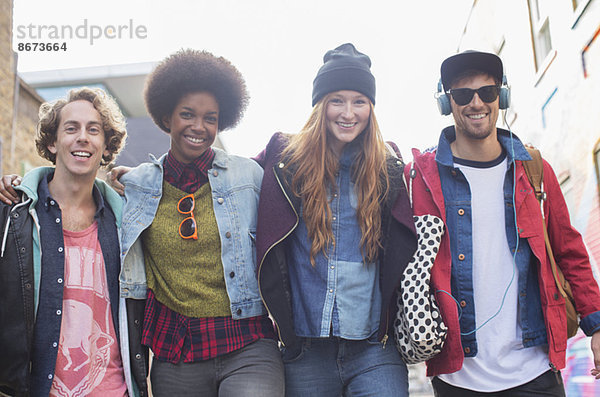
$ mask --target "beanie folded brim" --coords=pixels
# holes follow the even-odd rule
[[[373,104],[375,104],[375,96],[376,88],[374,76],[367,70],[360,68],[345,67],[328,70],[327,72],[318,74],[313,83],[312,107],[328,93],[343,90],[350,90],[359,92],[368,97]]]

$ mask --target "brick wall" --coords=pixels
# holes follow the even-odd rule
[[[11,173],[17,173],[21,174],[36,166],[50,164],[38,156],[34,145],[35,129],[38,119],[38,110],[42,100],[34,90],[19,79],[19,85],[15,93],[15,66],[18,61],[12,49],[12,28],[13,0],[0,1],[0,165],[0,175]],[[17,105],[15,110],[15,94],[17,99]]]
[[[40,157],[37,153],[34,142],[36,127],[38,120],[38,111],[43,100],[36,92],[22,81],[19,88],[19,94],[17,120],[17,124],[15,136],[14,155],[15,160],[10,165],[10,170],[7,169],[7,173],[18,173],[22,174],[28,171],[32,168],[43,165],[51,165],[50,162]]]
[[[8,164],[7,147],[10,147],[10,138],[12,126],[13,114],[14,88],[14,56],[11,48],[12,38],[12,19],[13,1],[0,1],[0,140],[1,150],[0,154],[1,160],[1,167],[0,172],[4,173]]]

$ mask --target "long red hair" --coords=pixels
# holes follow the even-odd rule
[[[335,242],[332,230],[332,212],[329,204],[328,191],[336,188],[335,175],[339,166],[337,157],[330,145],[331,137],[326,128],[326,106],[333,93],[329,93],[315,105],[307,122],[299,133],[291,136],[289,144],[282,154],[286,161],[285,170],[294,169],[291,184],[292,192],[302,199],[303,219],[306,224],[309,238],[312,242],[310,253],[310,262],[314,266],[314,257],[321,251],[326,256],[328,247]],[[352,167],[358,204],[356,212],[357,220],[361,230],[361,251],[365,264],[376,261],[381,245],[381,206],[388,189],[388,175],[386,165],[386,148],[376,120],[372,103],[370,103],[370,117],[366,128],[356,139],[361,141],[361,150],[358,154]]]

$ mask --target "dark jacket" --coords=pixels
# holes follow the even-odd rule
[[[286,256],[287,237],[292,233],[298,224],[301,203],[301,199],[291,193],[289,177],[289,173],[283,173],[280,155],[287,144],[286,136],[278,132],[271,139],[265,150],[254,159],[265,169],[262,183],[258,214],[256,242],[259,286],[263,300],[277,326],[280,340],[287,347],[296,346],[297,338],[295,334],[291,302],[291,295]],[[400,159],[388,155],[387,164],[389,176],[389,192],[382,208],[383,246],[379,254],[380,274],[380,287],[382,295],[382,305],[377,339],[385,341],[392,330],[393,322],[397,312],[396,291],[400,284],[401,275],[416,249],[417,242],[412,213],[402,175],[404,165]]]
[[[37,216],[34,209],[36,198],[33,186],[38,186],[33,182],[29,191],[30,195],[23,195],[23,203],[9,206],[0,202],[0,239],[1,243],[0,256],[0,392],[18,396],[29,396],[31,383],[30,369],[34,324],[36,318],[34,291],[39,288],[39,275],[33,276],[40,264],[39,232],[37,224]],[[141,346],[141,329],[145,301],[126,300],[129,363],[123,362],[124,369],[131,368],[131,374],[139,395],[147,397],[147,349]],[[38,176],[45,175],[47,168],[31,171]],[[27,175],[22,184],[26,191]],[[112,302],[112,306],[120,306],[118,302]],[[121,349],[124,362],[126,356]]]

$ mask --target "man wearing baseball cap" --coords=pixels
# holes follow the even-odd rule
[[[432,271],[431,284],[449,333],[442,352],[427,363],[436,396],[526,396],[565,396],[560,370],[564,368],[567,337],[565,301],[558,292],[546,251],[541,210],[524,170],[523,161],[532,159],[523,144],[512,132],[496,127],[499,112],[509,106],[510,95],[500,58],[494,54],[475,51],[466,51],[447,58],[441,65],[441,78],[437,98],[441,114],[453,114],[454,124],[442,130],[437,148],[423,153],[413,150],[414,163],[404,169],[412,191],[415,215],[434,214],[445,220],[446,228]],[[556,177],[550,165],[543,161],[543,182],[546,195],[543,208],[549,238],[554,255],[573,291],[581,329],[590,337],[595,360],[592,376],[600,378],[600,295],[581,236],[571,225],[567,208]]]

